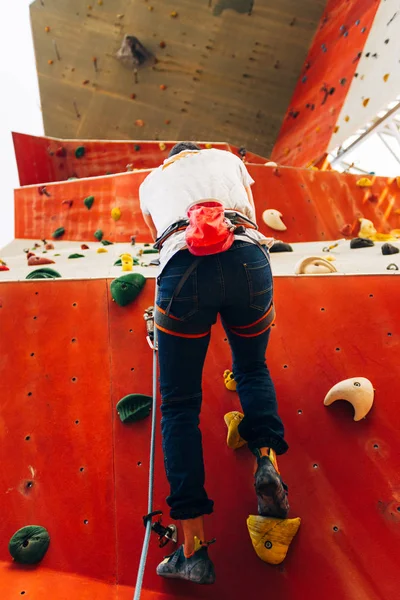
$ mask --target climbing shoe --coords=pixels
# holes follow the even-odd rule
[[[258,513],[262,516],[286,519],[289,511],[288,494],[288,489],[286,485],[282,480],[279,473],[275,452],[270,448],[267,456],[261,456],[257,458],[257,469],[255,475],[255,489],[258,500]]]
[[[188,581],[200,584],[211,584],[215,582],[215,575],[214,566],[208,555],[208,544],[203,545],[199,543],[199,548],[188,558],[184,557],[183,545],[172,554],[166,557],[157,567],[157,574],[163,577],[168,578],[182,579]]]

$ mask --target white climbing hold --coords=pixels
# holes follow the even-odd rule
[[[336,267],[329,261],[323,258],[315,256],[312,256],[301,259],[295,266],[295,274],[320,274],[337,272]]]
[[[263,212],[262,217],[264,223],[272,229],[279,231],[284,231],[288,229],[281,219],[283,215],[277,210],[273,209],[268,209]]]
[[[372,221],[364,218],[360,218],[359,220],[360,224],[360,228],[358,236],[363,238],[367,238],[375,235],[377,232],[376,228],[374,226]]]
[[[263,165],[266,166],[276,167],[279,165],[275,162],[271,161],[267,162]]]
[[[345,400],[352,404],[355,412],[353,420],[358,421],[364,418],[369,412],[373,404],[374,398],[374,389],[372,383],[366,378],[360,377],[358,378],[349,378],[338,383],[330,389],[324,400],[324,405],[328,406],[337,400]]]

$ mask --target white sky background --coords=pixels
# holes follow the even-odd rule
[[[37,77],[30,23],[29,6],[32,0],[12,0],[7,3],[7,7],[0,22],[0,85],[1,95],[0,132],[0,168],[1,184],[0,207],[0,248],[4,246],[14,238],[14,212],[13,189],[19,186],[19,182],[13,148],[11,131],[39,135],[43,135],[43,127],[39,96]]]
[[[0,21],[0,88],[1,92],[0,135],[0,170],[1,184],[0,207],[0,249],[14,238],[14,212],[13,189],[19,186],[19,183],[11,135],[11,131],[43,136],[43,126],[34,53],[30,23],[29,5],[32,0],[12,0],[7,3],[6,18]],[[351,160],[365,170],[388,176],[400,174],[400,166],[379,140],[375,139],[375,143],[371,140],[351,156]]]

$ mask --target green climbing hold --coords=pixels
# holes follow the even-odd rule
[[[113,266],[122,266],[122,260],[120,259],[118,259],[114,264]]]
[[[61,256],[61,254],[54,254],[54,256]]]
[[[144,247],[148,247],[151,245],[149,243],[145,243],[144,246]]]
[[[141,150],[141,146],[140,145],[136,145],[135,144],[134,149],[136,152]]]
[[[94,233],[94,237],[99,241],[101,241],[103,237],[103,231],[99,230],[98,230]]]
[[[149,249],[143,250],[143,254],[156,254],[157,252],[157,255],[159,251],[155,249],[151,248]]]
[[[85,206],[90,210],[93,204],[95,199],[94,196],[90,196],[86,198],[85,197],[84,202]]]
[[[75,259],[83,257],[85,257],[84,255],[76,253],[70,255],[69,254],[68,259]]]
[[[85,148],[84,146],[80,146],[76,148],[75,153],[76,158],[82,158],[85,154]]]
[[[152,397],[141,394],[129,394],[120,400],[117,405],[116,408],[122,422],[127,423],[138,421],[148,417],[150,413],[152,405]]]
[[[54,238],[58,238],[65,234],[65,229],[62,227],[60,227],[53,232],[52,237]]]
[[[37,564],[43,559],[48,549],[50,541],[50,537],[48,532],[44,527],[32,525],[21,528],[13,535],[9,543],[9,551],[12,557],[16,562],[24,564]]]
[[[146,283],[146,279],[142,274],[136,273],[129,273],[114,280],[111,284],[111,291],[112,297],[117,304],[122,307],[127,305],[136,299]]]
[[[26,276],[26,279],[50,279],[61,278],[61,275],[56,271],[50,268],[44,267],[33,271]]]
[[[103,246],[113,245],[113,242],[111,242],[107,240],[102,240],[101,242]]]

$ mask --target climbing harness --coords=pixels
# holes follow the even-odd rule
[[[189,338],[205,337],[211,331],[208,323],[192,323],[175,318],[170,313],[174,299],[178,296],[187,280],[205,256],[226,251],[231,247],[237,234],[247,237],[260,248],[269,261],[269,256],[264,247],[256,240],[247,235],[247,228],[258,230],[257,225],[247,217],[234,210],[224,210],[222,203],[211,201],[193,203],[188,210],[189,219],[178,221],[170,226],[155,242],[154,247],[160,250],[167,239],[176,232],[186,230],[186,242],[189,251],[197,257],[190,265],[180,279],[165,310],[155,304],[154,323],[158,329],[171,335]],[[255,322],[247,326],[241,327],[230,327],[231,331],[240,337],[251,337],[259,335],[270,328],[275,319],[275,309],[272,302],[265,314]]]
[[[151,429],[149,470],[148,493],[148,513],[143,518],[145,529],[145,533],[136,582],[133,600],[138,600],[140,599],[151,533],[153,530],[159,537],[159,544],[161,548],[171,541],[177,543],[177,530],[175,525],[171,525],[164,527],[161,523],[162,511],[153,511],[154,477],[155,447],[156,423],[157,393],[157,333],[154,327],[154,309],[151,307],[145,311],[144,316],[146,323],[148,342],[153,351],[153,371],[152,394],[153,395]],[[155,288],[155,301],[157,297],[158,288],[156,283]],[[155,516],[159,517],[157,521],[153,522]]]

